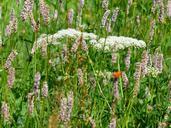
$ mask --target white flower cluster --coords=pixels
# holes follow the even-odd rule
[[[97,41],[93,41],[92,44],[93,44],[95,48],[100,49],[102,49],[106,51],[112,50],[117,51],[121,49],[123,49],[133,46],[140,48],[142,48],[146,47],[146,43],[144,41],[131,38],[127,37],[119,36],[121,37],[113,36],[109,36],[106,38],[101,38]]]
[[[121,37],[113,36],[109,36],[106,38],[100,38],[96,35],[94,33],[82,32],[75,29],[68,28],[68,29],[59,30],[58,32],[52,35],[50,35],[42,34],[35,42],[32,49],[32,53],[34,53],[36,49],[41,48],[41,45],[44,40],[46,40],[48,44],[58,45],[62,44],[60,43],[60,39],[62,39],[68,37],[73,39],[77,39],[78,37],[82,36],[83,40],[89,40],[93,47],[97,48],[96,49],[108,51],[112,50],[117,51],[121,49],[124,49],[133,46],[140,48],[142,48],[146,47],[146,43],[144,41],[131,38],[127,37],[119,36]]]
[[[92,33],[82,32],[75,29],[67,28],[69,29],[64,29],[59,31],[56,33],[52,35],[49,35],[43,34],[38,38],[36,42],[35,41],[32,49],[32,53],[34,53],[36,49],[40,48],[41,46],[41,44],[43,40],[47,40],[48,44],[51,44],[58,45],[62,43],[58,42],[58,40],[68,37],[71,38],[76,39],[82,35],[84,41],[85,40],[91,40],[95,39],[95,40],[97,39],[97,35],[96,35]]]

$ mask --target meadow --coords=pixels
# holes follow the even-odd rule
[[[0,0],[0,109],[0,128],[167,128],[171,127],[171,42],[171,1],[167,0]]]

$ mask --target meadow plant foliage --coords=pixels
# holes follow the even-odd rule
[[[1,0],[0,3],[0,103],[1,110],[0,115],[0,127],[9,128],[85,128],[147,128],[164,128],[171,127],[171,56],[170,52],[171,48],[171,40],[170,36],[171,30],[171,0]]]

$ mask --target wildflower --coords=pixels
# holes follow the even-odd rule
[[[122,76],[124,88],[127,89],[128,87],[129,81],[125,72],[122,72]]]
[[[8,69],[8,73],[7,80],[9,89],[10,87],[11,89],[13,85],[15,80],[15,68],[11,67]]]
[[[41,46],[42,56],[45,56],[43,57],[47,56],[47,45],[48,45],[46,40],[44,39],[43,38]]]
[[[63,98],[61,99],[60,110],[60,117],[62,121],[66,121],[66,117],[67,107],[67,98]]]
[[[103,0],[102,3],[102,7],[105,11],[106,10],[108,9],[109,1],[110,0]]]
[[[157,1],[155,0],[153,0],[153,2],[151,10],[152,13],[155,14],[157,3]]]
[[[56,9],[54,12],[53,20],[57,20],[58,16],[58,11]]]
[[[80,7],[83,8],[84,4],[84,0],[80,0]]]
[[[138,25],[139,27],[140,25],[140,21],[141,23],[140,18],[140,16],[138,16],[140,15],[136,16],[136,22]]]
[[[150,43],[153,39],[155,30],[155,20],[152,20],[150,27],[150,30],[149,39],[150,37],[149,41]]]
[[[131,5],[132,5],[132,0],[128,0],[127,10],[126,14],[127,12],[127,16],[129,14],[129,10]]]
[[[70,119],[73,106],[73,92],[72,91],[68,93],[68,97],[66,99],[65,97],[61,99],[60,110],[60,119],[64,122],[71,120]]]
[[[168,16],[171,17],[171,1],[169,0],[168,0],[167,9]]]
[[[62,56],[65,63],[68,59],[68,49],[66,44],[64,44],[62,51]]]
[[[127,72],[129,70],[130,66],[130,61],[131,55],[131,51],[132,50],[128,49],[127,54],[124,60]]]
[[[167,128],[168,125],[167,122],[159,122],[158,127],[159,128]]]
[[[41,77],[40,72],[38,72],[35,74],[34,81],[34,92],[35,96],[38,96],[39,89],[40,81]]]
[[[71,117],[72,110],[74,101],[73,99],[74,99],[73,93],[71,90],[68,94],[67,99],[67,112],[66,117],[67,121],[69,121]]]
[[[111,31],[111,20],[109,19],[106,24],[106,30],[109,34]]]
[[[82,69],[79,68],[78,71],[78,81],[80,86],[82,86],[84,83],[84,81]]]
[[[50,19],[49,16],[49,9],[47,5],[44,0],[40,0],[39,3],[40,9],[40,13],[43,17],[43,19],[45,23],[45,24],[49,24],[48,23]]]
[[[20,17],[21,15],[22,20],[25,21],[28,17],[31,12],[32,14],[34,4],[34,0],[25,0],[24,3],[24,7],[22,11]]]
[[[74,54],[77,50],[79,46],[82,41],[82,37],[78,37],[80,38],[77,38],[76,42],[72,45],[71,52],[74,52]]]
[[[116,99],[117,100],[120,98],[119,93],[118,83],[118,79],[114,79],[114,96]]]
[[[90,125],[91,123],[91,128],[96,128],[96,124],[93,118],[91,117],[89,117]]]
[[[32,29],[35,31],[33,32],[38,32],[39,26],[36,22],[34,18],[32,13],[29,14],[29,15],[31,23]]]
[[[45,98],[46,97],[48,96],[48,85],[46,81],[44,83],[43,81],[42,94]]]
[[[11,66],[13,61],[16,57],[16,56],[18,53],[14,50],[12,50],[12,51],[9,55],[4,66],[6,68],[4,69],[9,69]]]
[[[113,118],[110,123],[109,126],[109,128],[116,128],[116,118]]]
[[[163,1],[159,1],[160,10],[159,13],[159,22],[163,23],[164,19],[164,15],[165,14],[164,10],[165,12],[164,5]]]
[[[9,108],[6,102],[2,102],[1,110],[1,114],[2,114],[4,120],[8,122],[10,118]]]
[[[142,76],[144,77],[147,73],[147,66],[149,57],[148,56],[148,52],[145,50],[144,52],[143,50],[141,64],[141,68]]]
[[[125,37],[119,36],[121,37],[113,36],[109,36],[106,38],[100,38],[97,43],[94,43],[93,46],[98,49],[102,49],[106,51],[111,51],[109,50],[117,51],[121,49],[123,49],[133,46],[137,47],[142,48],[146,47],[146,43],[144,41],[131,38],[127,37]]]
[[[88,48],[87,44],[85,40],[82,40],[81,44],[82,48],[83,51],[88,52]]]
[[[140,83],[141,71],[141,64],[142,63],[138,62],[136,64],[136,69],[134,75],[135,84],[134,85],[133,95],[134,97],[138,95]]]
[[[11,34],[16,32],[17,30],[18,22],[14,12],[14,9],[11,10],[11,11],[9,24],[6,26],[5,33],[6,36],[10,36]]]
[[[28,113],[31,115],[33,113],[34,109],[34,94],[32,93],[28,93],[28,97],[27,95],[28,101]]]
[[[73,9],[69,9],[67,15],[68,25],[71,26],[73,21],[74,14],[74,10]]]
[[[150,66],[148,66],[147,69],[147,75],[150,76],[155,77],[153,78],[157,77],[160,72],[159,71],[156,67]]]
[[[112,61],[111,59],[113,65],[114,64],[117,62],[117,54],[116,53],[112,53]]]
[[[154,69],[155,67],[157,69],[159,73],[162,73],[163,67],[163,54],[162,53],[158,54],[160,53],[156,53],[154,57],[153,58]]]
[[[113,75],[114,79],[117,79],[122,76],[122,72],[118,71],[116,72],[114,72]]]
[[[119,13],[119,9],[120,8],[116,7],[113,12],[113,14],[111,19],[113,23],[115,23],[117,19]]]
[[[110,13],[110,10],[107,10],[104,14],[102,18],[102,26],[103,28],[106,24],[107,19]]]

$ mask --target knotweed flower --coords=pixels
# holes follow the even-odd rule
[[[111,20],[109,20],[111,19],[107,20],[106,25],[106,30],[109,34],[111,31]]]
[[[157,1],[155,0],[153,0],[153,2],[151,10],[151,11],[154,15],[156,10],[157,5]]]
[[[33,112],[34,110],[34,94],[32,93],[28,93],[28,97],[27,95],[28,101],[28,112],[30,116]]]
[[[134,75],[135,85],[134,83],[133,97],[136,97],[138,95],[140,83],[141,73],[141,64],[142,63],[138,62],[136,64],[136,69]]]
[[[78,71],[78,81],[80,86],[82,86],[84,83],[84,78],[83,74],[82,69],[79,68]]]
[[[38,32],[39,26],[39,24],[37,24],[33,16],[33,13],[30,13],[29,15],[31,23],[32,28],[34,32]]]
[[[159,73],[162,73],[163,67],[163,54],[162,53],[158,54],[160,53],[156,53],[153,58],[154,69],[155,67],[157,69]]]
[[[42,96],[47,97],[48,95],[48,85],[46,81],[44,82],[43,83],[42,92]]]
[[[12,88],[15,80],[15,68],[11,67],[8,69],[8,74],[7,79],[8,87],[11,88]]]
[[[105,11],[106,10],[108,9],[109,1],[110,0],[103,0],[102,3],[102,7]]]
[[[84,0],[80,0],[80,7],[83,8],[84,4]]]
[[[47,56],[47,45],[48,45],[46,40],[44,39],[43,38],[41,45],[42,56],[45,56],[43,57]]]
[[[81,43],[81,46],[83,47],[81,47],[83,51],[88,52],[88,48],[87,44],[85,40],[84,39]]]
[[[20,17],[21,15],[22,20],[25,21],[28,17],[31,12],[32,14],[34,4],[34,0],[25,0],[24,3],[24,7],[22,11]]]
[[[159,22],[163,23],[164,19],[165,9],[164,10],[164,5],[163,1],[159,1],[160,11],[159,10],[159,15],[158,19],[159,17]]]
[[[6,26],[5,33],[6,36],[10,36],[11,34],[16,32],[17,30],[18,22],[14,12],[14,9],[11,10],[11,11],[9,24]]]
[[[49,9],[47,4],[46,4],[44,0],[40,0],[39,3],[40,9],[40,13],[43,17],[45,24],[48,24],[49,20],[50,20],[49,15]]]
[[[63,98],[61,99],[60,110],[60,119],[65,122],[66,120],[67,106],[67,98]]]
[[[68,59],[68,49],[66,44],[63,45],[62,53],[62,57],[65,63]]]
[[[72,91],[71,90],[68,94],[67,99],[67,110],[66,117],[67,121],[69,121],[71,117],[72,110],[74,101],[74,96]]]
[[[6,102],[2,102],[1,111],[2,116],[4,120],[8,122],[10,118],[9,108]]]
[[[114,64],[117,62],[117,54],[116,53],[112,53],[112,61],[111,59],[113,65]]]
[[[125,72],[122,72],[122,76],[124,88],[127,89],[128,87],[129,81],[127,76]]]
[[[73,98],[73,93],[71,90],[68,94],[67,98],[65,98],[65,97],[61,99],[60,112],[60,119],[64,122],[69,121],[71,117],[71,114],[73,106],[73,100],[74,96]]]
[[[117,100],[120,98],[119,93],[118,83],[118,79],[114,79],[114,96],[116,99]]]
[[[101,38],[97,41],[99,42],[92,42],[94,43],[93,45],[95,48],[107,51],[113,50],[114,51],[118,51],[118,50],[127,48],[133,46],[140,48],[142,48],[146,47],[146,43],[144,41],[131,38],[127,37],[119,36],[121,37],[113,36],[109,36],[106,38]]]
[[[96,124],[93,118],[91,117],[89,117],[90,125],[91,123],[91,128],[96,128]]]
[[[119,9],[120,8],[116,7],[113,12],[113,14],[111,19],[113,23],[115,23],[117,19],[119,13]]]
[[[68,10],[67,17],[68,21],[68,25],[71,26],[73,22],[74,12],[74,10],[72,8]]]
[[[155,23],[156,25],[155,20],[152,20],[151,24],[150,25],[150,30],[149,37],[149,41],[150,43],[153,39],[155,30]]]
[[[148,64],[147,66],[149,58],[148,53],[145,49],[142,54],[141,67],[142,77],[144,77],[147,73],[147,68]]]
[[[107,19],[111,11],[109,10],[107,10],[104,14],[102,18],[102,22],[101,20],[102,24],[101,22],[103,28],[106,24]]]
[[[127,54],[124,60],[127,72],[129,70],[130,66],[131,53],[131,49],[129,47],[127,53]]]
[[[5,69],[9,69],[11,66],[13,61],[16,57],[18,53],[17,54],[16,50],[12,50],[7,59],[5,65],[4,64]]]
[[[129,14],[129,10],[131,5],[132,5],[132,0],[128,0],[127,10],[126,14],[127,12],[127,16]]]
[[[38,72],[35,74],[34,81],[34,92],[35,96],[38,96],[39,89],[40,81],[41,77],[40,72]]]
[[[167,9],[168,16],[171,17],[171,0],[168,0]]]
[[[110,123],[109,126],[109,128],[116,128],[116,118],[113,118]]]
[[[74,52],[74,54],[77,50],[79,46],[82,41],[82,37],[78,37],[76,40],[76,42],[72,45],[71,52]]]

